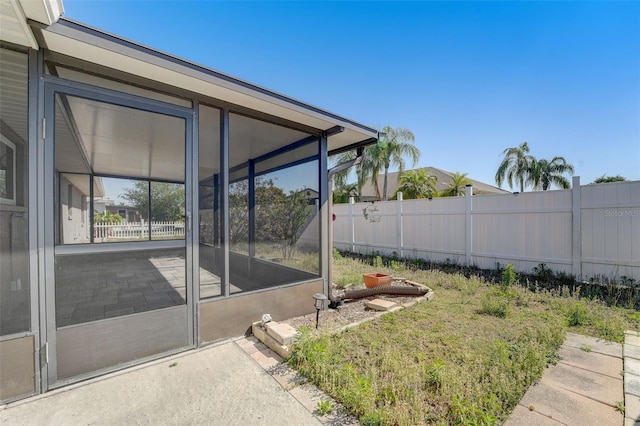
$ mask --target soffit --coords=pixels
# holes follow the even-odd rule
[[[27,24],[27,18],[24,13],[20,4],[17,0],[0,0],[0,40],[6,41],[12,43],[37,49],[38,46],[29,26]]]
[[[21,143],[27,142],[28,126],[28,114],[27,105],[28,87],[27,75],[28,71],[27,58],[25,54],[6,49],[0,49],[0,118],[22,139]]]

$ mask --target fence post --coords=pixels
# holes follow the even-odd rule
[[[398,243],[398,247],[397,251],[400,259],[404,257],[403,252],[404,241],[403,240],[403,221],[402,212],[403,196],[402,192],[397,192],[397,200],[396,204],[397,208],[397,227]]]
[[[472,185],[468,184],[465,189],[465,239],[466,243],[465,252],[465,262],[467,267],[471,265],[472,255],[472,249],[473,245],[472,236],[473,235],[472,228],[472,201],[473,189]]]
[[[350,232],[351,252],[355,254],[355,228],[354,207],[354,203],[355,201],[353,196],[349,197],[349,212],[350,228]]]
[[[574,176],[572,180],[572,273],[577,280],[581,280],[582,271],[581,270],[581,199],[580,176]]]

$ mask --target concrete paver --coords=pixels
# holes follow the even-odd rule
[[[640,397],[626,393],[625,398],[625,416],[635,421],[640,421]]]
[[[530,425],[584,425],[619,426],[629,420],[615,407],[625,400],[623,385],[627,379],[621,373],[623,365],[622,355],[623,351],[622,345],[572,333],[568,333],[565,341],[559,351],[562,360],[557,364],[546,369],[540,381],[528,390],[505,424],[509,426]]]
[[[626,343],[624,346],[623,350],[623,354],[625,358],[629,358],[640,359],[640,346],[636,346],[631,344]]]
[[[563,346],[569,346],[579,348],[587,347],[591,349],[591,353],[599,353],[620,358],[622,355],[622,345],[618,343],[608,341],[587,336],[580,335],[572,333],[567,333],[567,336]]]
[[[624,371],[631,374],[638,376],[640,376],[640,360],[628,357],[624,359]]]
[[[620,426],[623,421],[623,415],[612,407],[593,400],[577,393],[560,388],[542,381],[538,384],[533,386],[525,395],[519,405],[527,408],[533,407],[536,412],[567,425],[583,425]]]
[[[553,386],[568,390],[595,400],[613,407],[624,398],[622,377],[616,379],[597,373],[579,368],[573,367],[560,361],[557,365],[549,367],[545,375],[544,374],[540,382],[548,383]]]
[[[535,410],[530,410],[529,408],[522,405],[517,405],[513,411],[509,419],[505,422],[505,426],[560,426],[562,423]]]
[[[625,425],[636,425],[640,426],[640,339],[637,332],[625,331],[624,360],[625,367],[624,376],[625,402]]]
[[[562,346],[559,351],[560,358],[562,363],[589,371],[591,371],[611,377],[618,380],[622,380],[623,363],[621,358],[594,352],[587,352],[581,349],[569,346]]]
[[[625,393],[627,393],[635,396],[640,397],[640,377],[632,374],[626,373],[624,379],[624,385]]]

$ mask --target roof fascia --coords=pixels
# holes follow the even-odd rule
[[[244,94],[282,105],[313,117],[346,126],[372,136],[377,135],[377,130],[352,120],[259,86],[169,54],[99,30],[66,18],[62,18],[56,23],[43,29],[67,37],[79,40],[92,45],[131,56],[135,53],[137,56],[144,55],[154,65],[176,70],[186,75],[200,79],[204,73],[210,82]]]

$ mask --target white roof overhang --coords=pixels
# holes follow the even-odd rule
[[[305,125],[323,131],[331,129],[337,126],[345,129],[329,137],[329,152],[343,150],[348,147],[375,140],[378,136],[376,130],[343,117],[269,90],[202,66],[97,30],[67,19],[61,19],[56,23],[39,29],[36,34],[40,43],[45,45],[48,50],[102,66],[114,69],[185,90]]]
[[[0,0],[0,40],[27,47],[38,49],[38,44],[27,21],[30,20],[36,21],[46,25],[51,25],[59,19],[64,10],[61,0]]]

